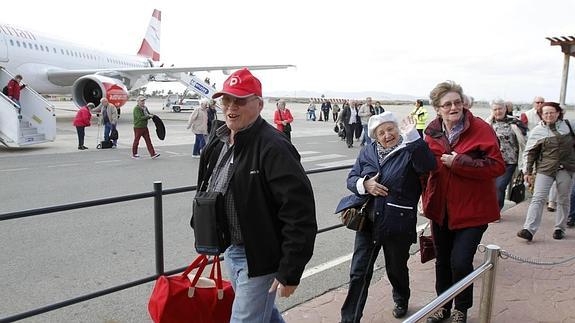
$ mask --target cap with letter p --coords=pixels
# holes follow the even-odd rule
[[[225,94],[240,98],[248,97],[254,95],[262,97],[262,93],[261,82],[254,76],[251,73],[246,67],[235,72],[228,77],[224,83],[222,90],[214,94],[212,98],[217,98]]]

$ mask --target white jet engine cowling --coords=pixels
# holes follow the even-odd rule
[[[90,102],[95,104],[97,106],[102,98],[106,97],[110,103],[114,104],[118,109],[128,101],[128,92],[126,86],[119,80],[105,76],[97,75],[87,75],[77,79],[74,83],[72,89],[72,96],[75,104],[80,107],[85,105]]]

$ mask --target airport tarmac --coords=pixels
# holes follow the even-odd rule
[[[78,210],[5,221],[0,224],[0,244],[4,247],[0,257],[0,318],[146,277],[154,273],[154,238],[152,198]],[[152,140],[161,157],[154,160],[147,157],[137,160],[130,159],[133,136],[130,113],[135,102],[128,102],[123,108],[119,129],[120,136],[118,149],[95,150],[98,128],[95,123],[85,131],[87,151],[78,151],[75,130],[71,123],[74,114],[73,107],[69,102],[57,102],[58,129],[56,142],[20,149],[0,149],[0,181],[3,185],[0,214],[21,210],[151,191],[153,181],[162,181],[164,188],[174,188],[196,184],[198,160],[191,157],[194,136],[185,128],[190,112],[175,113],[161,110],[162,100],[148,100],[149,109],[164,120],[167,130],[166,140],[160,142],[154,134]],[[306,275],[294,296],[277,301],[282,311],[347,283],[354,235],[351,231],[342,228],[320,234],[317,239],[314,256],[307,267]],[[150,283],[31,318],[26,322],[144,322],[149,320],[146,305],[154,284]],[[349,150],[333,131],[334,122],[305,121],[305,104],[288,104],[294,117],[292,138],[306,170],[353,164],[360,150],[358,142]],[[188,265],[194,258],[193,233],[189,226],[191,192],[164,196],[164,243],[165,269],[169,270]],[[333,211],[340,198],[349,194],[344,185],[348,170],[310,175],[316,198],[318,225],[320,229],[339,223]],[[411,106],[384,107],[395,112],[401,118],[409,113]],[[271,122],[275,105],[267,101],[262,116]],[[140,156],[147,156],[143,139],[140,145]],[[488,109],[476,109],[476,113],[483,117],[488,114]],[[374,276],[376,282],[384,271],[378,270]],[[376,267],[384,268],[382,256]],[[429,108],[431,117],[435,113]]]

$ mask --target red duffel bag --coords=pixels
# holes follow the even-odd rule
[[[210,278],[200,277],[208,262],[207,256],[201,255],[180,275],[167,277],[161,275],[156,282],[148,306],[148,310],[152,319],[156,323],[216,323],[229,322],[234,298],[234,292],[230,282],[222,280],[220,261],[218,256],[214,256]],[[196,266],[198,268],[191,282],[188,276]]]

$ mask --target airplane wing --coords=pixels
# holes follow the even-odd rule
[[[169,78],[169,74],[180,73],[221,70],[228,75],[230,71],[245,68],[253,70],[283,69],[296,66],[292,65],[240,65],[238,66],[213,66],[191,67],[159,67],[135,68],[94,69],[72,70],[56,69],[47,71],[47,75],[50,82],[60,86],[70,86],[79,78],[86,75],[96,74],[113,77],[120,75],[128,75],[132,77],[138,77],[149,74],[152,81],[156,75],[163,75]],[[162,81],[168,80],[163,77]]]

